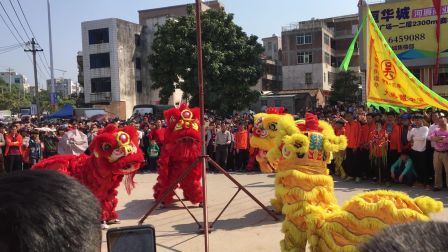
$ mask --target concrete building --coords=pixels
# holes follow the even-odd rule
[[[160,104],[159,91],[151,89],[152,83],[150,73],[151,66],[147,63],[150,54],[155,33],[158,25],[163,25],[168,19],[187,15],[187,5],[173,6],[139,11],[139,24],[134,23],[114,18],[82,22],[82,50],[77,56],[79,74],[78,78],[84,89],[84,95],[85,103],[94,107],[101,107],[113,113],[121,118],[129,118],[132,114],[133,106],[140,104]],[[177,105],[182,102],[183,94],[180,90],[176,90],[170,99],[168,104]],[[202,2],[204,11],[211,8],[224,8],[219,1]]]
[[[142,27],[138,24],[115,18],[83,22],[81,25],[82,29],[82,42],[83,46],[82,51],[84,82],[84,93],[85,103],[97,107],[103,108],[108,111],[123,119],[130,117],[134,106],[138,104],[136,93],[141,93],[142,89],[140,75],[140,67],[141,61],[138,48]]]
[[[143,59],[147,59],[152,53],[152,46],[154,38],[158,25],[162,25],[169,19],[186,16],[188,15],[187,7],[192,4],[185,4],[183,5],[179,5],[138,11],[139,15],[139,24],[143,27],[141,39],[141,54]],[[159,90],[152,90],[151,88],[152,82],[150,74],[150,70],[151,66],[146,61],[142,63],[141,72],[143,91],[143,95],[150,97],[145,103],[152,104],[158,104],[160,101],[159,94]],[[205,11],[209,9],[214,9],[225,8],[220,1],[206,1],[202,3],[202,10]],[[172,97],[170,99],[169,104],[175,105],[181,103],[183,94],[180,90],[176,90]]]
[[[263,92],[259,100],[259,104],[253,108],[257,111],[263,111],[267,107],[284,107],[290,114],[294,114],[303,113],[309,110],[325,104],[325,99],[324,95],[322,91],[318,89],[312,90],[286,90],[271,92],[273,91]]]
[[[30,85],[28,82],[27,77],[22,74],[20,74],[12,71],[10,72],[0,72],[0,78],[5,82],[8,84],[9,84],[11,80],[11,85],[13,85],[18,86],[21,91],[28,92],[30,91]]]
[[[60,78],[62,79],[55,79],[55,92],[59,95],[66,97],[76,93],[79,93],[79,89],[78,84],[74,82],[70,79],[64,79]],[[50,79],[46,81],[47,86],[47,90],[51,90],[51,79]]]
[[[277,91],[282,90],[282,62],[281,64],[282,51],[281,46],[282,48],[281,38],[274,34],[270,37],[264,38],[262,40],[263,42],[264,52],[262,56],[263,68],[263,75],[261,81],[261,91]]]
[[[325,91],[329,91],[334,80],[337,69],[345,56],[345,54],[358,28],[358,14],[321,19],[315,19],[299,22],[282,28],[282,55],[283,89],[288,90],[319,89]],[[357,46],[350,64],[351,71],[359,72],[359,52]]]
[[[275,34],[274,34],[270,37],[264,38],[262,39],[263,43],[264,51],[264,56],[268,59],[276,61],[280,61],[281,59],[281,52],[282,48],[281,37],[280,37]]]

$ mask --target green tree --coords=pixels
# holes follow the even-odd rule
[[[361,101],[360,92],[360,88],[361,83],[359,75],[358,75],[352,71],[346,71],[348,72],[340,71],[336,76],[335,81],[332,86],[330,100],[331,103],[342,102],[357,102]]]
[[[30,100],[30,96],[29,94],[25,94],[22,90],[19,89],[19,85],[15,84],[11,84],[11,93],[9,90],[9,84],[5,83],[1,78],[0,80],[0,110],[10,110],[14,113],[18,112],[20,107],[29,107],[31,103]]]
[[[215,111],[221,115],[227,115],[232,112],[246,108],[258,99],[259,93],[249,88],[254,87],[262,74],[262,63],[260,58],[263,48],[257,41],[257,36],[248,36],[233,21],[233,15],[225,13],[223,9],[217,10],[211,9],[202,13],[202,28],[205,103],[207,108]],[[169,20],[163,25],[159,27],[155,35],[153,46],[153,54],[149,56],[149,62],[152,66],[151,75],[154,84],[151,88],[156,89],[160,88],[161,103],[167,103],[176,88],[181,89],[190,99],[190,104],[194,106],[198,105],[197,59],[195,16],[192,6],[189,6],[187,16]]]
[[[50,105],[50,92],[47,90],[40,90],[39,93],[39,99],[40,111],[43,112],[49,112],[53,111]],[[60,108],[66,104],[69,104],[73,106],[76,106],[76,97],[71,95],[66,97],[61,95],[62,94],[58,94],[58,101],[57,105],[59,109]]]

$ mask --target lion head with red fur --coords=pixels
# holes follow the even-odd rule
[[[196,158],[200,153],[200,144],[201,140],[200,129],[200,112],[199,108],[189,108],[187,104],[182,104],[177,108],[173,108],[165,111],[164,115],[167,125],[167,129],[165,139],[166,144],[175,144],[176,148],[173,150],[176,155],[171,155],[175,158],[182,159],[189,159]]]
[[[127,175],[136,172],[139,168],[144,159],[142,152],[138,146],[139,140],[137,132],[134,126],[127,126],[122,128],[118,128],[113,124],[109,124],[108,126],[101,130],[91,143],[89,147],[95,158],[96,164],[101,167],[105,167],[111,171],[115,175]]]

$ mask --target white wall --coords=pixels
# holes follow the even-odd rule
[[[323,89],[323,72],[324,64],[305,64],[301,65],[284,66],[282,67],[283,75],[283,90],[306,89]],[[305,73],[312,73],[312,85],[306,85],[305,78]]]

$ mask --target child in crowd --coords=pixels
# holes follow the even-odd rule
[[[160,151],[160,149],[158,145],[157,144],[155,139],[152,139],[150,143],[150,145],[147,150],[147,152],[149,159],[149,170],[152,171],[156,171],[157,165],[157,161]]]
[[[416,172],[414,169],[413,162],[409,157],[408,153],[404,150],[401,154],[399,159],[392,165],[391,170],[391,176],[392,180],[396,183],[401,183],[405,184],[409,186],[412,186],[417,176]]]

